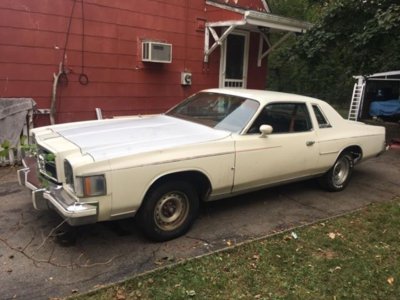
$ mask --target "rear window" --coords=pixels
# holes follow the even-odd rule
[[[327,128],[331,127],[330,123],[329,122],[321,110],[318,105],[312,105],[314,113],[316,117],[319,127],[320,128]]]

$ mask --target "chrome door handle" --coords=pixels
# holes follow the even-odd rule
[[[315,144],[315,141],[307,141],[306,144],[307,146],[311,146]]]

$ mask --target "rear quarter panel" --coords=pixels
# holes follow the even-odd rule
[[[359,146],[362,151],[362,159],[364,160],[375,156],[384,150],[385,140],[385,131],[384,127],[366,125],[361,123],[343,120],[343,124],[337,124],[330,128],[326,128],[318,130],[319,144],[319,168],[327,170],[332,166],[342,151],[347,148],[353,146]]]

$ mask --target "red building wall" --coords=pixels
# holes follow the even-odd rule
[[[78,81],[78,77],[81,72],[82,50],[82,1],[77,0],[74,8],[69,36],[67,32],[74,0],[0,0],[0,97],[32,97],[38,104],[38,108],[50,108],[53,80],[53,73],[57,73],[59,64],[63,60],[64,46],[68,35],[64,62],[68,73],[68,85],[59,85],[57,92],[57,123],[81,120],[95,119],[95,107],[101,108],[105,117],[162,112],[191,94],[199,90],[218,86],[220,52],[218,48],[211,56],[208,64],[203,63],[204,33],[198,24],[207,19],[207,7],[204,0],[84,0],[84,70],[90,81],[88,85],[81,85]],[[141,39],[149,39],[168,42],[173,45],[173,62],[169,64],[142,63],[140,59]],[[258,37],[253,34],[250,53],[248,88],[265,88],[265,66],[261,68],[256,67],[258,43]],[[181,71],[190,71],[193,75],[193,86],[180,86],[180,75]],[[48,124],[49,116],[37,116],[36,125]]]

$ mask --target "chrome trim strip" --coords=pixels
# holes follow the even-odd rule
[[[341,138],[325,140],[319,140],[319,143],[325,143],[334,141],[343,140],[358,138],[370,137],[377,136],[381,136],[381,134],[372,134],[370,135],[354,136],[352,136]]]
[[[178,159],[164,160],[166,161],[157,162],[146,164],[136,165],[118,169],[118,170],[122,170],[126,169],[143,167],[148,166],[153,166],[158,165],[171,163],[183,161],[188,160],[192,160],[201,158],[212,157],[222,156],[231,154],[235,154],[235,151],[230,151],[232,152],[217,153],[219,154],[209,155],[202,155],[189,157]]]
[[[339,151],[331,151],[329,152],[321,152],[318,154],[322,155],[326,155],[339,153]]]
[[[97,215],[97,207],[93,205],[91,205],[84,203],[79,203],[75,202],[74,204],[67,207],[64,207],[49,191],[45,191],[43,195],[44,198],[50,201],[50,202],[56,209],[64,218],[77,218],[84,217],[93,216]]]
[[[279,146],[263,147],[252,149],[245,149],[235,152],[238,153],[248,152],[257,151],[267,150],[271,149],[282,148],[282,147],[280,144]]]

